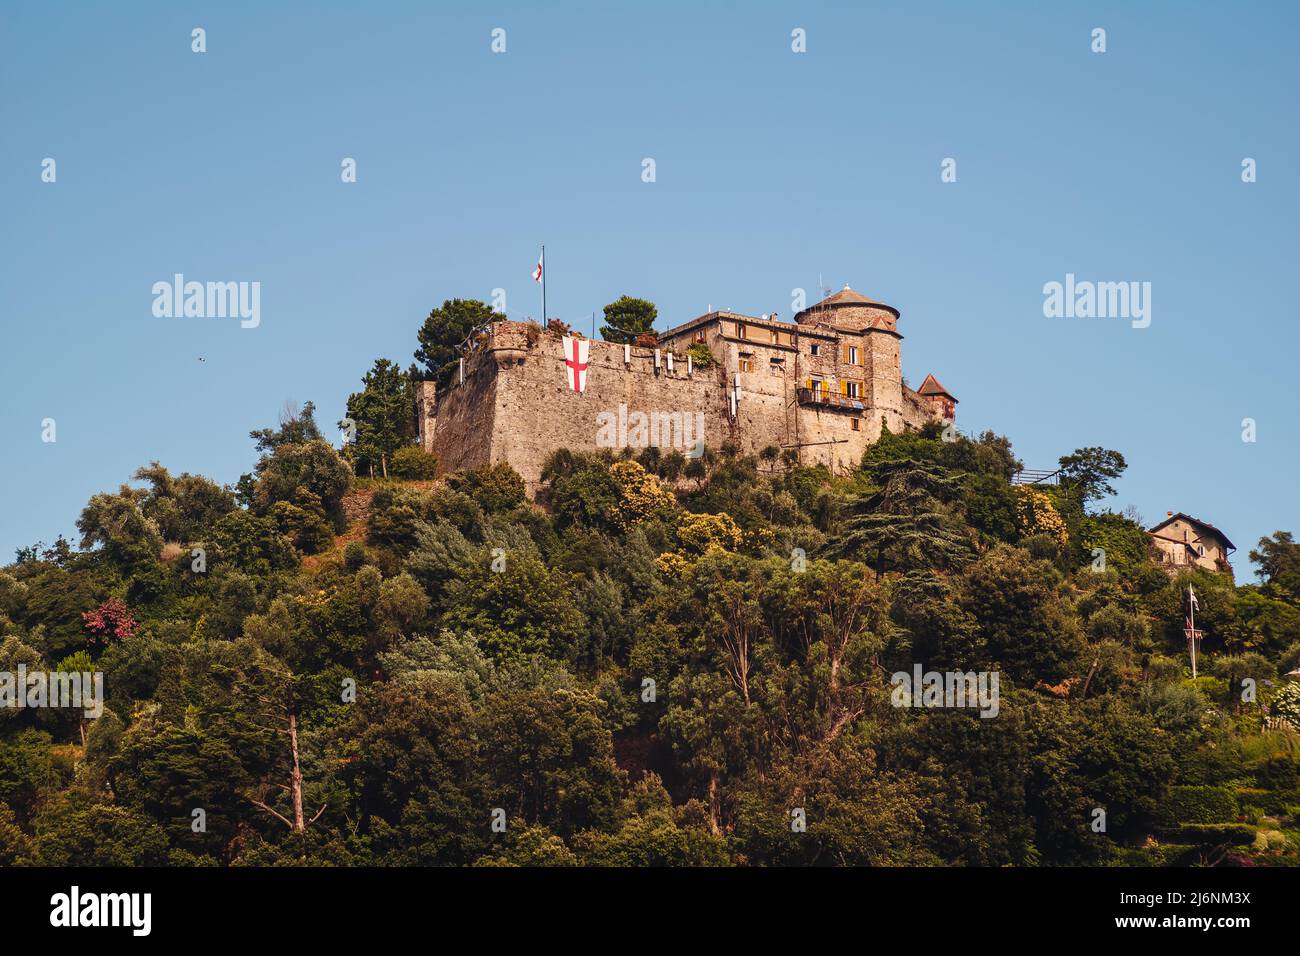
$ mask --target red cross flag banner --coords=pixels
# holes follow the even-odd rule
[[[562,341],[564,350],[566,371],[566,379],[571,389],[580,393],[585,391],[587,377],[589,348],[590,340],[573,336],[565,336]]]

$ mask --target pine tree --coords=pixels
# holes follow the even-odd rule
[[[414,405],[414,392],[410,378],[388,359],[378,359],[363,378],[364,390],[350,396],[347,403],[347,414],[355,426],[355,440],[352,446],[355,467],[359,475],[363,470],[372,474],[377,470],[386,478],[389,461],[396,450],[410,443],[415,434]]]
[[[638,334],[651,332],[657,315],[657,307],[650,301],[625,295],[604,307],[605,324],[600,329],[601,336],[606,341],[621,344],[633,343]]]
[[[926,568],[946,569],[960,566],[975,556],[971,534],[958,511],[962,493],[962,477],[939,467],[909,459],[879,463],[870,470],[877,489],[848,501],[841,529],[829,544],[830,555],[862,559],[878,573]]]

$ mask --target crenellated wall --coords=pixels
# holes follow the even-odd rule
[[[902,386],[897,335],[889,331],[858,332],[853,338],[861,350],[858,366],[842,366],[841,339],[806,329],[797,336],[783,333],[790,323],[771,324],[765,341],[743,339],[720,319],[680,334],[668,333],[658,348],[590,341],[586,391],[572,391],[561,336],[528,323],[497,321],[465,359],[465,374],[440,391],[424,382],[417,403],[422,445],[438,456],[442,470],[465,470],[505,461],[524,477],[530,494],[535,493],[546,458],[559,447],[581,452],[626,445],[638,450],[648,442],[691,456],[700,426],[705,447],[716,449],[728,441],[747,455],[770,447],[797,449],[802,464],[822,463],[840,472],[855,466],[868,445],[879,437],[883,417],[893,431],[920,427],[935,415],[933,403]],[[858,402],[836,394],[827,402],[801,401],[799,391],[810,375],[859,377],[867,388]],[[715,365],[701,369],[688,362],[685,348],[701,337],[715,358]],[[739,397],[733,417],[730,397],[738,379]],[[637,432],[637,414],[644,415],[648,430]],[[815,357],[808,342],[821,341]],[[665,426],[656,442],[656,423]]]

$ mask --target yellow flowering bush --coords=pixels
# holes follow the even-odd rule
[[[660,483],[658,479],[636,461],[628,459],[616,462],[610,468],[610,473],[620,488],[620,501],[613,519],[624,530],[644,521],[659,517],[669,517],[677,507],[675,496]]]
[[[734,552],[740,545],[742,538],[742,531],[728,513],[723,512],[716,514],[702,514],[688,513],[684,515],[678,526],[678,540],[684,552],[699,555],[717,549]]]
[[[1068,531],[1064,521],[1046,494],[1029,486],[1018,486],[1016,490],[1017,496],[1016,504],[1018,529],[1022,538],[1040,534],[1051,536],[1063,547],[1068,543]]]
[[[690,561],[680,553],[674,552],[664,552],[657,557],[655,563],[658,570],[667,576],[675,578],[680,578],[690,566]]]
[[[661,554],[656,560],[656,566],[662,572],[673,577],[680,577],[696,558],[716,552],[732,552],[739,548],[744,538],[743,532],[729,514],[722,512],[716,514],[687,512],[683,515],[678,525],[677,534],[680,547],[678,551]]]

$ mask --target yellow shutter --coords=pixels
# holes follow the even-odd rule
[[[847,396],[848,392],[848,384],[846,380],[841,379],[840,383],[840,392],[842,396]]]

